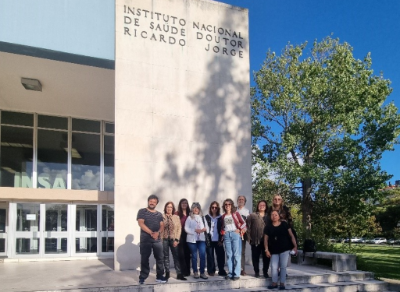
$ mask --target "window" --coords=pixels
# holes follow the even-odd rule
[[[5,111],[1,111],[1,133],[0,186],[7,187],[66,189],[82,189],[114,191],[114,123],[81,119]]]

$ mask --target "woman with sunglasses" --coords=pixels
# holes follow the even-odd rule
[[[207,259],[207,270],[209,276],[214,276],[216,271],[214,254],[216,254],[218,269],[218,276],[226,276],[227,274],[224,268],[225,260],[225,254],[223,244],[220,240],[220,230],[221,226],[220,217],[221,219],[220,211],[220,207],[218,202],[214,201],[210,205],[209,210],[209,214],[205,216],[206,221],[210,232],[211,241],[210,239],[210,247],[206,247]]]
[[[246,224],[243,219],[241,215],[237,212],[233,200],[227,198],[223,203],[223,209],[224,213],[221,218],[221,232],[225,246],[226,255],[227,255],[228,274],[224,279],[238,280],[240,279],[241,265],[241,242],[243,235],[246,231]]]

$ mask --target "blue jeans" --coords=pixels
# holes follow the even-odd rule
[[[288,262],[289,254],[289,250],[279,254],[272,254],[271,257],[272,283],[277,283],[278,281],[278,265],[280,268],[280,285],[284,285],[286,281],[286,277],[287,271],[286,272]]]
[[[230,231],[225,233],[224,238],[225,249],[227,258],[228,274],[229,277],[240,277],[241,263],[241,235],[233,231]]]
[[[205,258],[205,254],[206,246],[205,241],[196,241],[196,243],[187,243],[191,252],[192,260],[192,266],[193,272],[198,272],[197,261],[197,251],[199,252],[200,264],[200,273],[204,275],[205,269],[205,263],[206,259]]]

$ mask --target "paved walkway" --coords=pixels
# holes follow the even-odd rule
[[[0,264],[0,289],[2,292],[15,291],[35,291],[76,290],[99,287],[118,287],[139,285],[138,282],[139,271],[133,270],[117,272],[113,270],[113,259],[106,259],[104,260],[87,260],[30,262],[8,263]],[[288,276],[315,275],[333,273],[331,270],[318,267],[306,266],[300,266],[293,264],[288,268]],[[220,280],[223,277],[211,277],[207,280],[197,280],[192,277],[188,277],[189,282]],[[154,270],[144,284],[156,284]],[[253,279],[253,268],[247,265],[248,276],[242,277],[244,279]],[[169,279],[169,283],[183,283],[175,279],[176,274],[171,271],[173,278]]]

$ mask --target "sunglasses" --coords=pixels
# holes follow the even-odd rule
[[[218,207],[216,206],[212,206],[211,209],[218,209]]]
[[[231,206],[233,204],[226,204],[228,203],[224,204],[224,206]]]

